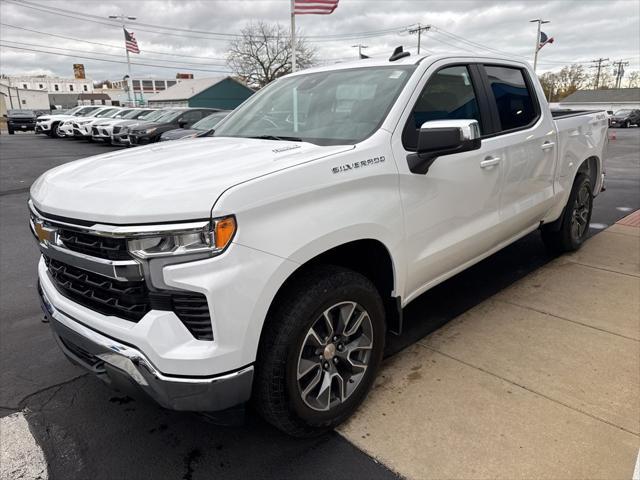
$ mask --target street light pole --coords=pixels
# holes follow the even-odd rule
[[[358,43],[360,44],[352,45],[352,48],[358,48],[358,58],[361,59],[362,59],[362,49],[366,49],[369,46]]]
[[[128,49],[125,44],[126,60],[127,60],[128,78],[127,82],[128,90],[128,100],[130,106],[134,106],[134,102],[132,102],[133,80],[132,82],[131,68],[130,55]],[[107,18],[120,20],[123,30],[123,34],[126,29],[126,25],[125,20],[136,20],[136,17],[129,16],[125,16],[126,15],[122,14],[118,15],[111,15]],[[135,101],[135,95],[133,100]]]
[[[550,23],[550,21],[548,21],[540,19],[533,19],[535,20],[530,20],[530,24],[536,22],[537,24],[537,31],[535,47],[534,54],[534,62],[533,67],[535,73],[536,70],[538,53],[540,49],[540,41],[541,25],[543,24]]]

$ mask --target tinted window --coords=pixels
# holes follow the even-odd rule
[[[199,120],[205,115],[205,112],[199,111],[188,111],[182,115],[180,119],[182,122],[186,122],[187,125],[190,125]]]
[[[403,134],[403,143],[406,149],[411,150],[416,148],[419,129],[426,122],[434,120],[457,119],[476,119],[480,124],[481,132],[482,127],[479,108],[468,68],[464,66],[451,66],[438,71],[430,77],[413,109]]]
[[[537,114],[532,94],[529,90],[525,81],[522,70],[515,68],[496,66],[485,66],[486,71],[497,106],[498,113],[501,124],[501,130],[508,130],[520,128],[530,124],[537,118]]]

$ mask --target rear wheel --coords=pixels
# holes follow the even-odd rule
[[[574,251],[580,248],[587,236],[592,213],[593,203],[593,192],[591,182],[588,176],[583,173],[579,173],[574,181],[573,187],[566,206],[562,215],[561,223],[559,228],[554,228],[550,225],[543,226],[542,233],[542,237],[545,244],[548,248],[554,252],[559,253]]]
[[[300,276],[292,287],[287,290],[266,322],[256,364],[256,379],[253,398],[255,407],[267,421],[288,434],[300,437],[318,435],[336,426],[352,414],[365,397],[371,386],[382,359],[385,336],[384,308],[378,291],[366,277],[341,267],[318,266]]]

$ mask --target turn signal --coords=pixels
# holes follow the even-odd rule
[[[229,216],[218,219],[214,219],[214,238],[216,250],[223,250],[231,241],[236,231],[236,221],[234,216]]]

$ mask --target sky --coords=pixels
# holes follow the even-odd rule
[[[640,69],[640,0],[445,0],[341,0],[337,9],[332,15],[308,15],[296,17],[297,29],[315,49],[319,65],[357,59],[357,43],[368,45],[362,52],[372,57],[387,57],[398,44],[415,55],[418,37],[406,31],[417,24],[430,25],[431,29],[421,36],[422,53],[464,52],[485,55],[500,52],[532,62],[537,25],[528,21],[537,18],[551,21],[542,28],[555,42],[544,47],[539,53],[538,73],[560,69],[563,65],[581,62],[587,67],[597,58],[628,61],[627,72]],[[136,36],[141,51],[139,55],[131,54],[132,62],[154,66],[132,65],[133,78],[175,78],[176,72],[193,73],[196,78],[216,76],[229,72],[226,56],[229,39],[238,34],[246,24],[260,20],[289,27],[289,0],[0,0],[0,74],[49,74],[73,77],[72,63],[83,63],[88,77],[96,80],[121,79],[126,73],[123,32],[120,26],[107,16],[123,14],[137,17],[128,27]],[[109,62],[80,57],[100,58]]]

